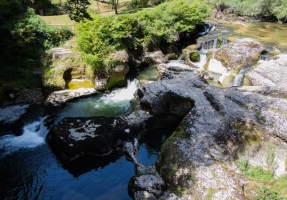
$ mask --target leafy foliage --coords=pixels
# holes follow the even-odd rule
[[[287,0],[208,0],[208,2],[217,8],[222,11],[224,9],[228,8],[232,8],[237,14],[251,16],[270,16],[274,15],[277,19],[285,21],[287,20]]]
[[[154,47],[159,47],[161,43],[174,43],[180,40],[180,38],[186,35],[196,35],[195,28],[198,24],[202,24],[204,20],[209,14],[209,7],[201,0],[176,0],[164,3],[151,10],[143,10],[133,14],[125,14],[113,16],[103,16],[91,14],[93,20],[78,24],[77,29],[77,43],[79,48],[83,53],[85,61],[96,69],[102,69],[108,66],[108,54],[116,50],[124,50],[130,52],[142,51],[143,48]]]
[[[89,0],[67,0],[66,8],[67,8],[69,16],[71,20],[76,20],[74,21],[78,22],[82,21],[86,19],[91,19],[91,18],[88,12],[87,13],[87,9],[90,4]]]
[[[33,75],[32,70],[40,66],[40,55],[48,49],[52,47],[57,46],[62,42],[70,38],[73,34],[69,28],[59,28],[49,27],[43,20],[36,16],[33,9],[26,9],[25,3],[30,3],[27,1],[16,0],[10,1],[6,0],[2,0],[0,18],[0,38],[1,36],[0,45],[0,93],[6,90],[17,90],[17,88],[26,87],[32,87],[35,85],[35,78]]]

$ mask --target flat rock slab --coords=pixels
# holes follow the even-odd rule
[[[99,93],[93,88],[79,88],[81,89],[73,90],[63,90],[54,92],[49,95],[44,103],[45,107],[49,113],[53,113],[58,111],[70,102],[77,100],[80,98],[83,98],[95,95]]]

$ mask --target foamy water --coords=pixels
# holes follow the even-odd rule
[[[34,148],[41,145],[45,143],[45,138],[48,132],[48,129],[44,126],[44,122],[45,118],[42,118],[38,121],[36,121],[23,127],[23,134],[19,136],[11,135],[7,135],[0,137],[0,147],[1,153],[0,158],[4,157],[4,156],[18,151],[21,149],[25,149]]]

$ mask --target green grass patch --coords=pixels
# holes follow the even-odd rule
[[[266,181],[274,179],[274,176],[272,172],[267,170],[264,170],[263,167],[259,166],[250,166],[248,160],[245,158],[238,160],[236,164],[237,164],[238,167],[243,175],[253,179]]]
[[[58,26],[63,25],[74,25],[75,23],[75,22],[71,20],[67,14],[63,15],[49,16],[39,16],[40,18],[44,20],[47,24],[52,25]]]

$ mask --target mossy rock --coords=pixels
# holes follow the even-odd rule
[[[200,60],[200,54],[197,52],[194,52],[190,53],[190,60],[193,62],[199,62]]]
[[[62,90],[67,88],[69,82],[73,79],[79,79],[83,80],[91,78],[90,70],[88,70],[89,66],[86,66],[82,60],[80,52],[75,50],[60,48],[55,48],[50,51],[46,56],[44,60],[44,71],[42,76],[43,86],[44,95],[47,96],[54,91]]]

